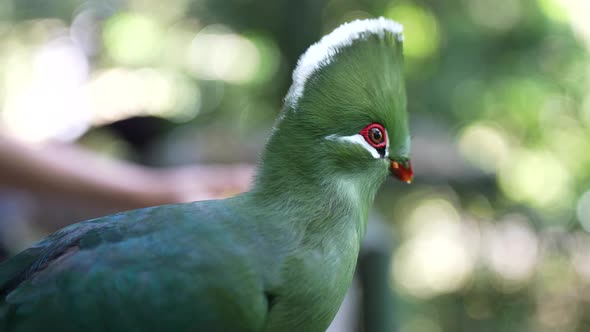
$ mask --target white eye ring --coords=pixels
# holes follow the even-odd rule
[[[361,146],[369,152],[373,158],[377,159],[381,159],[382,157],[379,152],[376,148],[369,144],[363,135],[359,134],[352,135],[348,136],[342,136],[333,134],[325,137],[326,139],[357,144]],[[385,130],[384,134],[386,142],[385,154],[382,158],[387,158],[389,155],[389,143],[387,131]]]

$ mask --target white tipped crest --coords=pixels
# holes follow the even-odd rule
[[[297,66],[293,73],[293,83],[285,99],[286,104],[294,107],[303,94],[305,85],[308,79],[318,70],[330,64],[337,53],[345,47],[349,46],[356,40],[372,35],[382,36],[387,32],[396,35],[398,41],[403,41],[403,26],[394,21],[381,17],[377,19],[357,20],[342,25],[329,34],[325,36],[318,42],[309,47],[307,51],[299,58]]]

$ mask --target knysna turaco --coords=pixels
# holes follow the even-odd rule
[[[409,160],[410,145],[402,67],[402,27],[397,23],[381,18],[344,24],[309,48],[299,61],[281,114],[269,138],[260,161],[252,190],[229,199],[145,208],[74,224],[59,231],[0,265],[0,331],[323,331],[328,327],[350,285],[370,206],[378,188],[389,172],[406,183],[412,180],[412,171]]]

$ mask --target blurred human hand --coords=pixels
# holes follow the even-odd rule
[[[13,188],[34,193],[48,194],[59,197],[81,199],[99,206],[110,207],[118,210],[223,197],[247,190],[253,173],[253,166],[244,164],[232,165],[197,165],[167,168],[158,168],[148,167],[102,156],[74,145],[61,145],[31,146],[0,135],[0,187]]]
[[[223,164],[211,164],[207,165],[197,165],[172,168],[160,170],[156,170],[160,183],[160,188],[154,191],[155,205],[169,203],[187,202],[228,197],[244,191],[248,190],[254,173],[254,169],[253,165],[245,164],[227,165]]]

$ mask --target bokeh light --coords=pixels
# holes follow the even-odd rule
[[[571,200],[571,175],[559,160],[552,154],[546,151],[538,151],[523,150],[515,152],[511,160],[502,167],[499,174],[499,182],[500,186],[506,195],[514,200],[524,202],[540,208],[549,208],[559,206]]]
[[[249,40],[239,35],[233,33],[223,26],[208,26],[199,32],[193,40],[187,57],[189,60],[189,66],[193,73],[199,78],[209,80],[221,80],[234,83],[246,83],[253,80],[261,65],[261,56],[255,44]]]
[[[88,101],[88,108],[93,117],[93,124],[99,125],[116,121],[135,116],[150,115],[174,119],[178,121],[187,121],[193,118],[198,114],[200,107],[200,92],[198,87],[190,85],[186,80],[174,74],[152,68],[142,68],[134,70],[123,68],[113,68],[96,74],[85,87],[85,95]]]
[[[509,142],[504,133],[496,126],[490,125],[483,123],[476,123],[464,129],[459,138],[459,147],[463,155],[471,162],[486,172],[495,173],[500,166],[508,162],[510,158],[510,149]]]
[[[539,247],[537,235],[528,224],[526,217],[519,215],[509,215],[497,224],[489,228],[485,238],[485,246],[484,255],[491,269],[501,278],[510,283],[519,283],[523,285],[533,276],[539,253]]]
[[[103,33],[104,44],[109,55],[118,63],[130,65],[143,65],[153,63],[163,51],[160,42],[163,37],[162,29],[158,24],[155,19],[149,16],[135,13],[128,13],[122,12],[111,17],[106,21]]]
[[[497,1],[475,0],[469,0],[465,2],[472,20],[478,25],[491,30],[502,31],[508,31],[518,24],[522,17],[523,6],[520,0],[501,0]]]
[[[441,37],[438,24],[436,18],[428,9],[412,3],[403,3],[393,2],[392,6],[386,11],[386,16],[398,21],[404,25],[404,54],[411,59],[424,59],[433,56],[439,47]]]
[[[545,14],[549,17],[558,21],[570,24],[578,38],[586,44],[586,47],[590,48],[590,24],[587,19],[587,13],[590,12],[590,4],[584,0],[538,0],[539,3]]]
[[[88,75],[88,65],[87,60],[82,50],[66,36],[50,40],[32,49],[28,55],[26,50],[15,50],[8,61],[15,66],[8,67],[6,74],[8,89],[4,102],[2,117],[4,129],[25,140],[38,141],[50,139],[71,140],[80,136],[90,126],[90,117],[83,106],[83,101],[78,92]]]
[[[394,259],[393,272],[396,283],[405,291],[415,296],[422,297],[430,297],[440,294],[455,291],[463,286],[473,271],[474,259],[463,235],[465,234],[455,209],[449,202],[441,199],[426,200],[417,208],[408,221],[410,238],[399,248]]]

